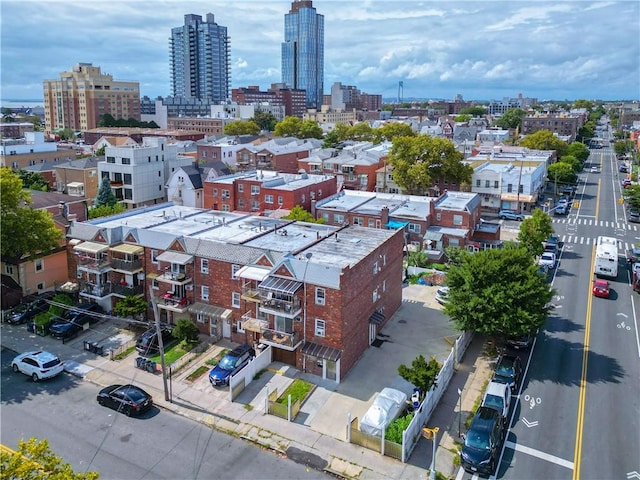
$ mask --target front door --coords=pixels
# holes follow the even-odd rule
[[[223,320],[222,319],[223,325],[223,337],[226,338],[230,338],[231,336],[231,327],[230,320],[231,319],[227,318]]]
[[[375,339],[376,337],[377,332],[376,331],[376,325],[372,323],[370,323],[369,326],[369,345],[371,345]]]

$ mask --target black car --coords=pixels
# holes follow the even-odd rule
[[[472,473],[482,473],[490,475],[496,471],[497,463],[500,453],[501,446],[506,434],[505,419],[498,411],[492,408],[481,406],[476,412],[472,420],[470,427],[465,436],[461,452],[461,464],[465,471]]]
[[[49,327],[49,331],[51,335],[58,338],[67,339],[75,337],[82,330],[86,328],[85,326],[98,320],[97,316],[90,313],[102,313],[101,307],[95,303],[86,303],[68,310],[62,318],[54,321]]]
[[[97,394],[97,402],[101,405],[123,412],[128,416],[137,415],[151,408],[153,404],[152,396],[139,387],[129,384],[125,385],[112,385],[104,388]]]
[[[522,365],[519,357],[511,355],[503,355],[499,359],[494,372],[492,381],[509,385],[512,391],[515,392],[519,386],[522,373]]]
[[[11,310],[6,318],[6,322],[13,324],[21,324],[33,319],[38,314],[49,310],[49,305],[48,300],[51,300],[55,294],[54,292],[46,292],[36,297],[30,299],[15,307]]]
[[[531,333],[516,337],[511,337],[506,339],[506,344],[511,347],[517,349],[528,349],[532,344],[535,337],[535,333]]]
[[[143,355],[153,355],[159,352],[159,346],[156,328],[153,327],[140,335],[136,342],[136,348],[137,352]],[[163,347],[166,347],[169,342],[173,339],[172,334],[172,329],[167,326],[162,326],[161,331],[162,339],[163,343]]]
[[[634,263],[638,262],[640,258],[640,244],[634,244],[626,253],[627,263],[633,264]]]
[[[230,377],[246,366],[255,356],[255,350],[250,346],[245,344],[237,347],[223,357],[220,361],[210,372],[209,377],[210,383],[214,386],[222,384],[229,384]]]

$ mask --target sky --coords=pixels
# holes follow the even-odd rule
[[[363,92],[382,95],[389,102],[399,98],[399,82],[403,82],[402,99],[453,99],[460,94],[464,100],[499,100],[520,95],[541,100],[573,100],[577,99],[628,100],[640,99],[640,2],[636,0],[602,1],[574,0],[546,1],[530,0],[490,1],[313,0],[313,5],[325,20],[325,94],[334,82],[355,86]],[[151,97],[170,95],[169,58],[170,29],[184,24],[184,14],[214,14],[216,23],[227,27],[231,42],[231,88],[256,85],[263,90],[281,79],[281,45],[284,35],[284,16],[290,9],[291,1],[261,0],[191,1],[133,0],[0,0],[0,99],[42,99],[42,80],[54,79],[80,62],[94,64],[117,80],[139,81],[141,94]]]

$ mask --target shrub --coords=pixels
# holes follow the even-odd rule
[[[385,439],[398,444],[402,444],[402,439],[403,433],[408,427],[410,423],[413,418],[413,414],[408,414],[398,418],[389,424],[389,425],[385,431]]]

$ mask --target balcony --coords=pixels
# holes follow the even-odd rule
[[[301,301],[297,296],[290,299],[278,298],[271,297],[268,295],[261,298],[262,301],[259,307],[261,312],[274,314],[287,317],[292,318],[298,315],[302,312]]]
[[[282,332],[270,329],[264,329],[260,338],[260,342],[274,347],[292,351],[297,349],[302,342],[298,335],[295,333],[290,333]]]
[[[190,303],[189,299],[185,296],[180,296],[169,291],[162,294],[156,295],[157,304],[158,308],[172,311],[178,313],[183,313],[187,312],[189,307]]]
[[[78,256],[78,267],[83,268],[89,270],[101,270],[105,268],[110,266],[108,258],[104,257],[99,258],[88,256]]]
[[[86,281],[80,282],[80,287],[79,292],[80,296],[94,298],[101,298],[106,297],[110,295],[112,290],[111,291],[112,284],[107,284],[101,285]]]
[[[134,295],[139,295],[144,293],[143,285],[139,285],[131,286],[124,284],[114,284],[112,286],[111,293],[116,296],[123,297]]]
[[[244,285],[242,289],[241,298],[244,300],[251,302],[260,302],[261,300],[260,293],[257,289],[255,285],[250,284],[248,285]]]
[[[130,273],[140,271],[142,270],[142,259],[130,260],[120,259],[116,258],[112,258],[110,264],[112,269],[122,271],[128,272]]]
[[[174,285],[184,285],[192,283],[192,278],[187,276],[185,273],[179,272],[166,272],[163,274],[158,276],[156,279],[158,282],[163,282],[168,283]]]

